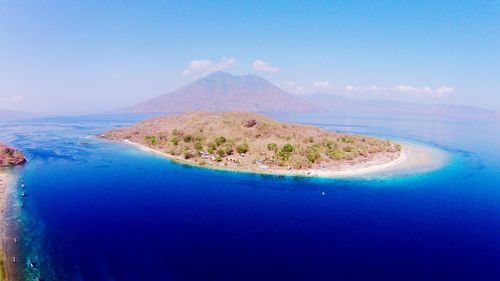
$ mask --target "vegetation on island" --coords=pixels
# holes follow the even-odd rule
[[[316,127],[303,125],[282,123],[254,113],[223,112],[225,113],[187,113],[149,119],[127,128],[120,128],[105,132],[102,136],[108,139],[125,140],[139,143],[177,158],[182,159],[200,165],[239,167],[243,169],[303,169],[333,167],[343,164],[366,162],[376,159],[385,159],[390,160],[398,157],[401,146],[390,141],[376,138],[326,131]]]

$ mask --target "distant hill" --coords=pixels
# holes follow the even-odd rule
[[[124,109],[125,112],[180,112],[203,111],[213,112],[230,111],[265,112],[297,112],[320,111],[320,107],[312,105],[289,93],[272,84],[263,78],[256,75],[248,75],[238,76],[219,71],[208,75],[174,91],[145,101],[129,108]]]
[[[8,110],[0,109],[0,122],[5,121],[17,120],[22,119],[26,119],[31,118],[37,116],[36,114],[24,112]]]
[[[307,95],[301,96],[304,100],[316,106],[320,106],[327,111],[361,116],[363,115],[398,116],[413,117],[417,116],[423,118],[436,119],[434,118],[457,119],[492,120],[500,120],[500,113],[497,111],[471,106],[440,104],[433,105],[390,100],[358,100],[350,99],[323,93]]]

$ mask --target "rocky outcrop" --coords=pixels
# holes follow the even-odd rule
[[[18,165],[25,163],[26,161],[22,152],[6,145],[2,144],[0,144],[0,167],[2,167]]]

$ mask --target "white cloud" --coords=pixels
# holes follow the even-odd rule
[[[292,93],[297,94],[303,94],[305,90],[305,87],[298,83],[294,81],[287,81],[283,86],[285,89],[286,90]]]
[[[19,95],[13,95],[11,96],[0,96],[0,109],[3,104],[10,104],[17,103],[23,100],[23,97]]]
[[[359,90],[357,88],[351,85],[346,85],[344,88],[344,90],[350,92]]]
[[[226,69],[236,64],[236,58],[227,58],[223,57],[219,62],[214,62],[211,60],[195,60],[191,62],[187,69],[184,70],[180,73],[184,76],[196,75],[196,76],[208,74],[212,72],[219,71]]]
[[[446,86],[442,86],[436,89],[435,88],[435,93],[439,96],[445,96],[445,95],[453,93],[455,90],[454,88]]]
[[[334,88],[334,86],[328,81],[315,81],[317,82],[313,82],[312,87],[318,90],[326,91],[333,90]]]
[[[252,64],[253,69],[257,70],[257,71],[274,73],[278,72],[280,69],[276,67],[272,66],[266,62],[262,60],[258,59],[259,60],[255,60]]]
[[[427,86],[425,87],[418,87],[406,85],[397,85],[392,88],[392,89],[397,92],[410,94],[418,96],[428,96],[441,97],[445,96],[454,92],[454,88],[447,86],[443,86],[436,88],[432,88]]]

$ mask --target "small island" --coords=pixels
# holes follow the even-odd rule
[[[11,166],[19,165],[25,163],[26,161],[22,152],[6,145],[0,143],[0,167],[4,167]]]
[[[376,167],[383,167],[402,158],[402,145],[376,138],[328,131],[312,126],[278,122],[256,113],[230,112],[215,113],[211,112],[193,112],[153,118],[141,122],[130,127],[114,129],[103,133],[100,137],[110,140],[124,141],[148,150],[159,153],[171,159],[194,165],[229,170],[289,175],[326,176],[347,175],[361,171],[367,172]]]

